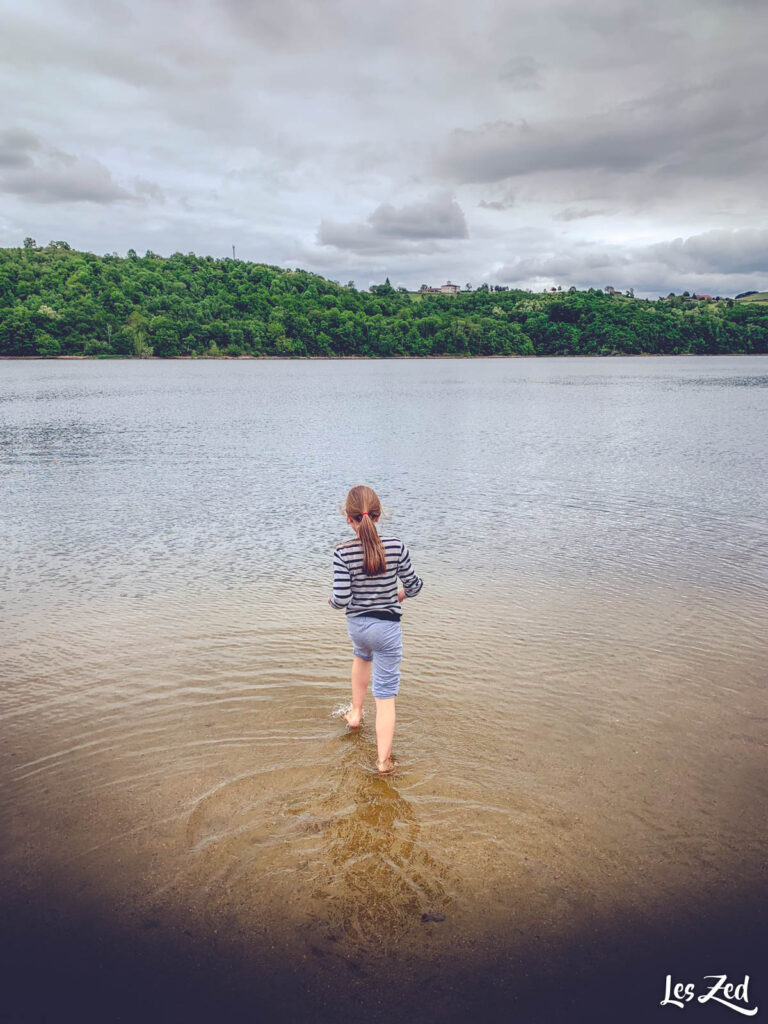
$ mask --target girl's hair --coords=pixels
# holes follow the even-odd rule
[[[347,495],[345,506],[346,515],[359,524],[358,537],[361,542],[363,551],[363,569],[366,575],[371,576],[382,575],[386,570],[386,555],[375,524],[381,514],[381,504],[377,495],[370,487],[359,485],[352,488]]]

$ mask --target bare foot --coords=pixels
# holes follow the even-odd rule
[[[341,715],[347,722],[349,728],[356,728],[360,726],[364,717],[362,710],[356,712],[353,708]]]
[[[377,769],[379,774],[388,774],[393,772],[395,768],[395,764],[390,756],[384,762],[377,760]]]

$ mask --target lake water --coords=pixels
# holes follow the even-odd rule
[[[766,905],[768,582],[768,360],[757,357],[437,361],[0,361],[0,440],[3,590],[0,779],[2,900],[20,1021],[47,1007],[55,1019],[122,1019],[360,1020],[462,1020],[484,999],[487,1020],[578,1020],[604,998],[623,1019],[655,1020],[667,972],[753,971],[768,998],[757,911]],[[348,734],[331,712],[347,699],[351,652],[342,614],[327,607],[333,545],[350,535],[339,509],[349,486],[374,485],[386,508],[381,530],[405,539],[425,589],[404,607],[404,655],[392,778],[376,778],[372,697],[360,735]]]

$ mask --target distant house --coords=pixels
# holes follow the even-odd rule
[[[708,294],[700,293],[694,293],[692,297],[694,299],[710,301],[714,301],[714,297]]]
[[[612,296],[615,295],[619,295],[622,293],[609,285],[604,289],[605,293]]]
[[[447,283],[438,287],[424,286],[419,290],[423,293],[455,295],[460,291],[460,286],[452,283],[449,280]]]

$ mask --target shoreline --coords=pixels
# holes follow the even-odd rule
[[[153,361],[166,362],[183,361],[206,362],[241,361],[392,361],[400,360],[419,361],[451,360],[464,361],[523,359],[527,360],[578,359],[693,358],[767,357],[768,353],[759,352],[699,353],[685,352],[677,353],[645,352],[633,353],[618,352],[610,354],[586,353],[526,355],[515,353],[471,356],[450,354],[421,356],[403,354],[392,356],[365,356],[351,355],[305,356],[253,355],[207,357],[203,356],[150,356],[138,358],[130,356],[91,356],[78,354],[54,356],[26,355],[0,355],[0,361],[55,361],[144,362]]]

